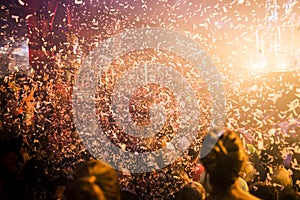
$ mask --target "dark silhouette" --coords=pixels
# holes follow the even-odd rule
[[[208,199],[220,199],[224,200],[228,199],[233,200],[238,199],[253,200],[257,199],[257,198],[246,192],[242,190],[238,182],[238,178],[244,165],[247,160],[247,156],[245,152],[241,141],[237,134],[232,131],[228,129],[220,130],[214,129],[208,133],[204,141],[203,146],[201,152],[201,160],[206,170],[205,181],[204,187],[207,189],[208,195]],[[206,186],[210,185],[210,187]]]

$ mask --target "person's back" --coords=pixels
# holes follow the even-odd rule
[[[215,192],[211,191],[206,199],[207,200],[257,200],[258,198],[252,195],[248,192],[245,191],[239,186],[238,179],[237,182],[232,185],[232,186],[222,190],[218,192]]]
[[[243,167],[247,159],[246,153],[245,152],[241,141],[237,134],[232,131],[228,129],[221,130],[223,131],[215,130],[208,133],[204,141],[201,151],[201,160],[204,166],[206,171],[205,173],[204,184],[203,184],[208,193],[208,200],[228,200],[257,200],[258,198],[243,190],[240,186],[238,178]]]

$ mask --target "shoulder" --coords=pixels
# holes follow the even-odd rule
[[[239,188],[240,189],[233,190],[232,192],[232,196],[235,197],[231,199],[242,200],[258,200],[260,199],[255,196],[251,194],[250,193],[243,190]]]
[[[239,200],[259,200],[259,198],[257,198],[257,197],[253,195],[248,192],[242,191],[240,195],[238,195],[236,199]]]

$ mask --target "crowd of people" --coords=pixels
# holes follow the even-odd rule
[[[251,158],[249,159],[239,135],[229,129],[212,129],[206,136],[206,140],[203,144],[199,158],[198,169],[201,165],[203,169],[193,170],[193,176],[189,177],[184,171],[176,175],[183,179],[183,184],[177,188],[174,192],[164,197],[164,199],[185,200],[185,199],[192,200],[210,199],[223,200],[245,199],[249,200],[262,199],[300,199],[300,194],[294,186],[292,177],[288,170],[281,164],[277,167],[268,175],[272,178],[263,182],[256,179],[257,172],[251,163]],[[74,178],[66,188],[64,193],[66,199],[157,199],[154,197],[142,198],[135,190],[120,187],[118,180],[118,172],[109,166],[110,165],[101,161],[94,160],[85,163],[76,170],[72,178]],[[157,176],[161,177],[157,179],[159,185],[165,184],[169,181],[165,173],[157,171]],[[135,188],[141,182],[136,182]],[[149,181],[147,184],[153,185]]]
[[[207,1],[146,1],[21,1],[2,1],[0,7],[1,15],[0,96],[0,199],[38,199],[120,199],[169,199],[173,200],[196,199],[299,199],[300,185],[300,71],[271,72],[273,66],[267,66],[268,74],[250,74],[238,76],[230,67],[234,66],[245,67],[256,58],[247,59],[254,48],[265,56],[264,49],[275,49],[274,56],[278,55],[282,40],[286,41],[291,32],[282,30],[276,38],[271,31],[281,27],[280,14],[285,18],[291,16],[287,25],[293,27],[293,35],[297,36],[298,6],[297,1],[278,2],[248,1],[217,2]],[[83,127],[94,116],[85,110],[85,104],[81,104],[83,112],[74,111],[74,85],[78,70],[84,68],[83,62],[93,50],[109,41],[113,41],[116,34],[143,27],[161,28],[165,30],[181,30],[210,54],[220,73],[220,78],[210,85],[205,80],[206,73],[171,51],[181,45],[180,39],[167,51],[159,50],[165,43],[156,44],[158,49],[139,49],[116,57],[108,67],[96,62],[89,62],[96,67],[85,74],[94,77],[93,71],[101,70],[100,76],[90,81],[82,80],[83,88],[90,89],[97,80],[94,109],[101,133],[109,142],[101,143],[100,133],[85,131],[90,129]],[[20,41],[30,48],[24,57],[29,58],[29,68],[23,68],[2,51],[12,52],[11,48],[18,45]],[[152,160],[142,156],[141,165],[135,165],[131,155],[149,154],[163,148],[167,151]],[[252,33],[262,26],[267,25],[267,32],[273,36],[263,42],[262,50],[254,41],[260,43],[260,32],[253,38]],[[210,129],[212,117],[225,114],[223,128]],[[122,45],[132,45],[122,41],[123,34],[116,46],[108,50],[114,53],[121,52]],[[211,85],[224,85],[225,94],[221,92],[209,93]],[[145,136],[143,127],[154,123],[155,134]],[[213,104],[226,103],[225,109],[212,112]],[[130,39],[133,44],[144,39],[137,36]],[[293,42],[293,53],[300,52]],[[132,120],[137,129],[127,126]],[[194,119],[198,127],[189,126]],[[97,61],[101,56],[97,55],[90,61]],[[210,61],[204,60],[202,64],[206,66]],[[119,151],[112,150],[111,146],[117,147]],[[194,100],[197,109],[191,107]],[[130,91],[132,96],[123,96]],[[211,101],[220,98],[220,103]],[[267,18],[261,15],[265,10]],[[175,137],[182,139],[174,142]]]
[[[299,121],[299,74],[295,72],[276,73],[263,77],[255,77],[247,82],[233,79],[224,74],[224,84],[226,91],[226,118],[225,125],[228,129],[216,129],[205,133],[207,126],[200,128],[198,135],[181,157],[166,165],[168,155],[163,156],[156,169],[150,172],[138,173],[118,170],[91,154],[82,141],[83,136],[78,133],[72,117],[72,87],[62,80],[55,72],[55,66],[47,65],[45,76],[39,76],[30,71],[22,71],[11,73],[1,79],[1,136],[0,154],[1,170],[0,199],[7,199],[258,199],[299,199],[300,176]],[[117,132],[111,117],[106,115],[99,119],[103,129],[111,130],[104,133],[116,144],[127,151],[145,152],[155,150],[170,144],[171,140],[180,124],[180,109],[176,110],[180,102],[165,88],[153,84],[139,89],[130,103],[131,110],[141,111],[134,116],[141,125],[149,121],[148,110],[139,110],[138,105],[150,106],[155,103],[165,102],[163,107],[167,112],[167,122],[155,139],[138,140],[119,131],[117,135],[107,133]],[[197,85],[203,85],[204,81],[200,77],[193,75],[198,72],[182,60],[179,67],[169,66],[180,72],[192,85],[198,99],[205,99],[199,107],[202,108],[202,122],[206,122],[211,105],[205,103],[209,98],[206,87],[197,89]],[[114,85],[111,81],[126,70],[123,65],[116,61],[114,74],[106,75],[109,80],[99,89],[110,95]],[[109,98],[99,95],[98,109],[106,110],[102,106],[110,104]],[[143,55],[137,52],[143,62],[151,57],[148,52]],[[109,154],[108,156],[115,163],[124,158]],[[142,99],[144,91],[149,95],[149,99]],[[112,109],[107,107],[109,115]],[[164,97],[170,95],[166,102]],[[158,93],[150,93],[158,89]],[[126,66],[132,66],[129,62]]]

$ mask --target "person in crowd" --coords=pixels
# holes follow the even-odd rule
[[[193,168],[192,177],[193,180],[199,182],[200,180],[201,175],[205,170],[202,164],[198,163],[200,164],[198,164]]]
[[[279,200],[300,200],[300,193],[296,191],[292,188],[285,188],[281,193],[279,197]]]
[[[244,166],[247,160],[247,156],[244,149],[241,141],[238,135],[234,132],[232,130],[226,129],[221,130],[217,129],[212,129],[206,136],[204,140],[200,155],[201,162],[202,162],[205,168],[205,175],[203,185],[206,190],[208,194],[207,200],[215,199],[230,200],[240,199],[239,200],[255,200],[259,198],[257,198],[249,193],[244,191],[240,186],[239,181],[239,177]]]
[[[278,200],[279,198],[281,188],[272,184],[268,184],[264,182],[258,182],[254,184],[252,188],[251,186],[250,193],[252,194],[259,198],[263,199],[264,200]]]
[[[192,181],[187,184],[180,190],[176,193],[175,192],[175,196],[174,200],[204,200],[206,195],[206,192],[203,186],[199,183],[195,181]]]
[[[247,163],[242,171],[242,178],[246,181],[248,185],[252,185],[258,178],[258,173],[252,162],[247,162]]]
[[[133,190],[127,189],[122,189],[121,192],[121,199],[124,200],[136,200],[138,199],[138,195]]]
[[[93,200],[120,200],[121,198],[119,185],[118,180],[117,172],[106,163],[98,160],[92,160],[79,167],[75,172],[73,176],[74,177],[73,181],[69,184],[64,192],[66,199],[75,200],[82,200],[86,199]]]
[[[0,199],[19,199],[24,197],[24,187],[22,186],[18,180],[17,175],[18,171],[17,166],[17,155],[16,151],[20,148],[21,143],[19,138],[11,138],[13,139],[5,140],[0,140]],[[5,132],[0,130],[0,134],[5,134]],[[18,191],[17,193],[14,191]]]
[[[279,166],[275,166],[274,169],[273,173],[270,176],[272,184],[273,183],[279,184],[286,188],[291,188],[293,186],[293,182],[290,171],[286,169],[285,168],[283,165],[277,165]]]
[[[70,199],[78,200],[82,200],[86,199],[93,200],[106,200],[104,193],[99,186],[95,183],[96,181],[96,177],[94,176],[90,176],[88,177],[84,177],[76,179],[70,183],[66,192],[66,198],[72,200]]]
[[[249,188],[248,184],[246,180],[240,176],[238,178],[238,183],[241,189],[246,192],[249,192]],[[205,183],[206,185],[206,189],[209,191],[213,190],[211,188],[212,186],[204,179],[207,177],[206,173],[202,173],[200,176],[199,181],[202,185],[203,184]]]

